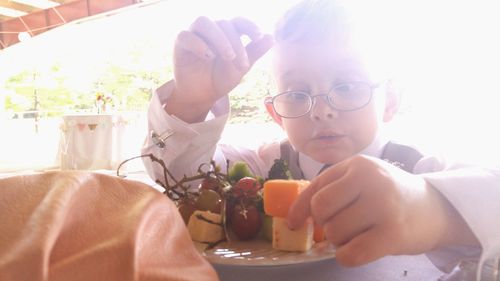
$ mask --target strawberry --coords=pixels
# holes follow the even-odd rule
[[[246,197],[252,197],[256,196],[257,192],[261,189],[261,185],[257,179],[250,177],[242,177],[236,184],[233,189],[233,193],[235,197],[239,198]]]

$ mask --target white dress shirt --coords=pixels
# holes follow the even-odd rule
[[[184,175],[194,175],[201,163],[209,163],[212,158],[225,170],[226,161],[246,161],[255,175],[266,176],[275,159],[280,158],[279,141],[264,144],[256,150],[218,143],[229,115],[229,102],[227,98],[219,100],[205,121],[199,123],[189,124],[167,113],[164,109],[164,105],[171,92],[172,83],[167,83],[158,89],[152,98],[149,109],[148,118],[149,130],[161,135],[165,133],[173,133],[170,137],[164,140],[165,148],[160,148],[150,136],[146,139],[143,150],[143,154],[150,153],[162,159],[173,174],[179,179]],[[450,271],[460,259],[470,256],[477,256],[482,261],[500,256],[500,171],[447,163],[435,157],[424,157],[415,165],[414,173],[419,174],[449,200],[470,227],[482,246],[482,249],[467,249],[463,247],[436,250],[427,254],[433,263],[443,271]],[[312,179],[324,165],[303,154],[299,154],[299,163],[306,179]],[[383,136],[378,136],[373,143],[360,153],[379,158],[387,141]],[[163,179],[163,172],[160,166],[145,160],[145,165],[149,175],[154,179]]]

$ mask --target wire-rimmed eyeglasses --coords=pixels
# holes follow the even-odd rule
[[[327,94],[310,95],[310,93],[303,91],[287,91],[265,100],[265,104],[272,104],[274,110],[280,117],[287,118],[296,118],[304,116],[310,112],[314,104],[315,98],[320,97],[325,97],[329,105],[334,109],[338,111],[352,111],[360,109],[369,104],[372,98],[373,93],[373,89],[377,88],[381,84],[373,84],[366,82],[356,81],[335,84]]]

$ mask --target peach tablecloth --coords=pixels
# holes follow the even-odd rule
[[[105,175],[81,172],[67,171],[16,176],[0,179],[0,280],[66,280],[218,280],[217,273],[196,251],[182,220],[177,211],[173,202],[157,191],[142,183]]]

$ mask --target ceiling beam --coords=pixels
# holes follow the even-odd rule
[[[23,32],[28,32],[33,36],[37,35],[62,24],[91,16],[96,16],[100,14],[104,14],[139,2],[138,0],[72,0],[68,1],[58,0],[64,2],[60,5],[50,9],[35,9],[35,11],[21,17],[0,21],[0,51],[5,48],[19,42],[19,34]],[[0,0],[0,6],[6,1]]]
[[[0,6],[3,7],[10,9],[16,10],[24,12],[29,13],[33,11],[38,10],[38,8],[31,6],[18,3],[11,1],[0,1]]]

